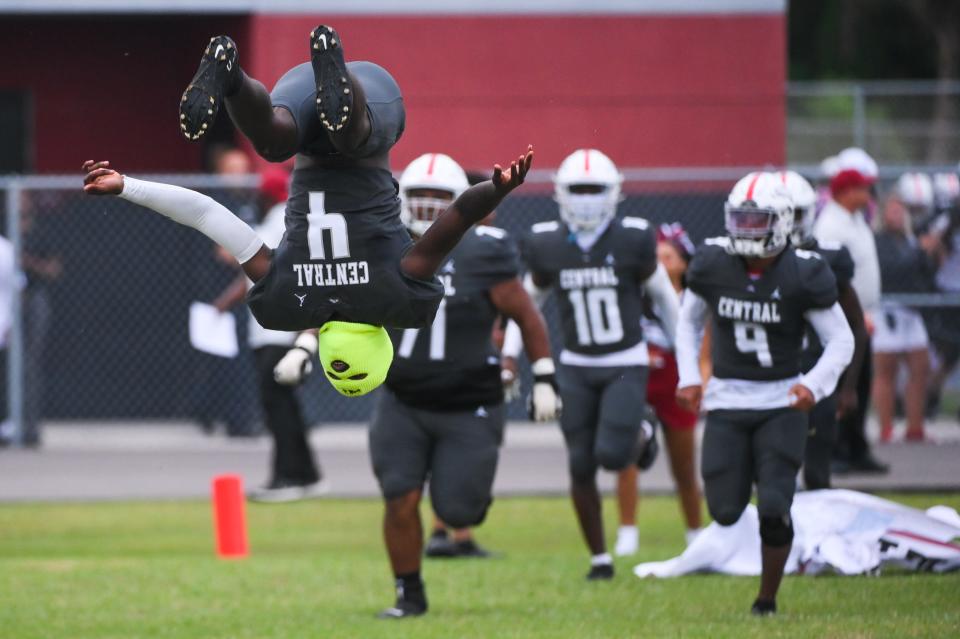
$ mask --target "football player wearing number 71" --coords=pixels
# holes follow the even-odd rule
[[[372,466],[385,501],[384,537],[396,585],[397,601],[379,616],[392,619],[422,615],[428,607],[421,571],[424,535],[418,506],[428,478],[432,505],[439,519],[459,531],[482,523],[492,500],[492,490],[505,423],[504,393],[501,381],[500,355],[492,341],[492,329],[500,314],[519,323],[528,352],[541,374],[535,387],[534,417],[539,420],[554,419],[558,408],[548,336],[543,319],[520,281],[518,253],[507,232],[492,226],[479,225],[470,230],[445,259],[439,271],[445,295],[429,328],[388,329],[395,355],[369,429],[369,447]],[[401,219],[414,239],[426,236],[469,185],[463,169],[449,156],[430,152],[414,160],[400,176]]]
[[[724,207],[727,236],[708,240],[695,254],[687,272],[688,289],[683,299],[677,328],[678,400],[688,410],[699,410],[701,402],[708,413],[702,446],[702,472],[709,513],[723,527],[735,524],[749,501],[756,481],[760,522],[762,568],[759,592],[751,610],[756,616],[776,613],[776,596],[794,536],[790,512],[798,471],[804,456],[808,424],[806,413],[820,400],[832,394],[854,351],[854,337],[838,302],[837,283],[829,265],[815,252],[792,248],[787,244],[794,224],[793,201],[778,174],[749,173],[734,186]],[[814,367],[801,376],[801,354],[806,326],[812,326],[824,348]],[[708,316],[712,330],[711,355],[713,374],[703,393],[699,367],[700,343]]]

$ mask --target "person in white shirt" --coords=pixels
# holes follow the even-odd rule
[[[249,312],[248,340],[255,357],[263,413],[274,444],[270,478],[265,485],[250,492],[247,498],[257,502],[287,502],[317,497],[326,493],[328,488],[315,461],[308,437],[309,429],[302,415],[296,388],[311,368],[310,358],[317,349],[316,333],[297,333],[264,329]],[[267,246],[276,248],[285,232],[284,222],[288,175],[285,170],[274,167],[263,173],[260,191],[263,216],[255,231]],[[243,301],[251,283],[242,273],[212,304],[222,312]],[[233,260],[227,253],[225,259]]]
[[[855,267],[854,276],[851,283],[863,307],[868,330],[872,334],[872,316],[879,308],[881,291],[880,268],[873,231],[862,213],[872,202],[872,188],[878,175],[877,164],[862,149],[850,148],[838,154],[833,176],[830,181],[830,199],[824,206],[814,226],[814,236],[818,241],[839,243],[849,251]],[[870,341],[857,385],[858,407],[838,420],[838,439],[833,472],[863,472],[888,473],[888,466],[875,459],[865,436],[865,424],[872,380]]]

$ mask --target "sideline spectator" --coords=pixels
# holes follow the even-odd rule
[[[9,330],[12,323],[12,311],[13,295],[17,293],[17,288],[15,284],[15,269],[14,250],[12,244],[4,237],[0,235],[0,382],[2,386],[0,390],[0,447],[10,444],[13,436],[12,425],[9,421],[9,405],[7,399],[7,342]]]
[[[928,337],[921,313],[897,303],[884,302],[875,318],[873,401],[881,427],[881,442],[889,442],[893,434],[893,420],[898,368],[901,362],[905,363],[909,373],[904,394],[907,422],[906,441],[922,441],[924,437],[924,406],[929,368]],[[933,263],[913,235],[911,227],[911,213],[899,194],[888,197],[878,220],[876,242],[880,266],[883,293],[917,293],[932,290]],[[928,235],[924,240],[929,251],[935,250],[936,238]]]
[[[850,253],[855,266],[855,274],[851,282],[864,310],[868,331],[872,333],[872,315],[879,307],[881,290],[879,262],[873,233],[863,213],[870,207],[872,198],[871,190],[876,181],[878,169],[875,161],[863,149],[849,148],[838,154],[834,174],[830,181],[830,199],[824,206],[814,228],[814,236],[822,243],[836,242],[846,247]],[[838,439],[833,472],[837,474],[848,472],[887,473],[889,467],[875,459],[865,436],[865,425],[872,381],[871,348],[868,341],[867,351],[857,384],[858,406],[838,420]]]
[[[192,395],[194,413],[203,431],[210,435],[222,422],[229,437],[257,437],[261,432],[257,419],[254,377],[251,370],[251,353],[243,345],[239,356],[228,359],[200,352],[196,353],[191,373],[194,379]],[[223,180],[224,187],[210,191],[210,196],[249,224],[253,224],[258,214],[250,190],[240,186],[240,180],[252,171],[252,164],[248,155],[238,148],[223,146],[214,148],[210,155],[212,172]],[[201,250],[193,258],[196,271],[192,293],[195,299],[210,299],[217,295],[236,278],[237,263],[232,258],[224,260],[216,247],[205,238],[191,238],[187,240],[212,247],[214,260]],[[234,311],[238,326],[246,317],[239,308]],[[242,326],[238,332],[242,341],[246,335]]]
[[[960,293],[960,177],[953,173],[942,173],[934,176],[934,192],[938,214],[931,228],[940,237],[941,262],[936,277],[937,288],[944,293]],[[929,312],[929,332],[935,348],[937,359],[928,387],[927,416],[932,418],[939,411],[940,397],[943,385],[960,360],[960,308],[952,305]]]
[[[309,428],[304,419],[295,387],[309,371],[308,362],[317,348],[307,348],[307,357],[298,352],[293,376],[278,379],[274,369],[299,341],[296,333],[263,329],[248,310],[248,342],[254,353],[261,403],[267,427],[273,439],[273,453],[269,480],[263,487],[252,490],[247,497],[252,501],[270,503],[289,502],[322,496],[329,491],[328,482],[323,481],[308,439]],[[285,231],[285,215],[289,174],[282,168],[270,167],[262,176],[259,198],[260,221],[255,230],[266,245],[275,248],[280,242]],[[212,304],[223,313],[242,303],[251,284],[243,273]],[[316,344],[316,336],[309,335],[303,339],[309,344]],[[221,249],[223,259],[235,263],[231,255]]]

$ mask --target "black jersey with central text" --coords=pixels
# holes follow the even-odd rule
[[[394,346],[394,360],[385,384],[406,405],[437,410],[466,410],[503,403],[500,369],[500,356],[491,339],[493,326],[498,314],[489,297],[490,288],[518,276],[518,256],[515,246],[504,230],[495,227],[477,226],[467,234],[450,255],[439,274],[446,291],[431,326],[421,329],[389,330]]]
[[[429,281],[414,280],[400,271],[400,259],[412,245],[412,240],[399,218],[398,188],[389,171],[376,168],[352,167],[335,169],[313,167],[294,170],[285,219],[286,231],[274,254],[269,273],[255,284],[248,295],[248,303],[258,322],[267,329],[295,331],[318,327],[332,319],[359,322],[390,327],[421,327],[431,324],[444,289],[437,278]]]
[[[564,224],[554,221],[535,224],[525,239],[522,253],[528,267],[541,285],[545,279],[556,292],[563,331],[564,349],[583,355],[602,355],[626,350],[640,343],[643,337],[640,321],[643,313],[643,284],[656,268],[656,241],[647,221],[636,216],[612,220],[609,226],[588,250],[582,250],[574,236]]]
[[[842,291],[850,287],[855,268],[852,258],[847,248],[836,242],[814,241],[810,246],[804,247],[808,250],[815,251],[827,262],[836,279],[838,291]],[[813,368],[823,351],[823,347],[815,331],[808,325],[806,346],[802,356],[802,371],[806,372]]]
[[[816,252],[788,248],[757,278],[752,277],[743,258],[727,252],[728,238],[716,238],[707,241],[696,253],[686,274],[689,290],[704,299],[711,311],[711,356],[714,375],[719,378],[764,381],[782,380],[796,377],[800,372],[802,343],[806,327],[804,315],[807,311],[831,307],[837,300],[836,281],[827,262]]]

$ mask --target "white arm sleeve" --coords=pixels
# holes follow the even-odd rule
[[[854,338],[848,322],[839,304],[835,303],[828,309],[809,310],[804,315],[805,319],[814,329],[824,347],[823,352],[814,367],[801,377],[800,383],[811,391],[818,402],[832,393],[835,389],[839,378],[850,362],[854,352]]]
[[[505,329],[503,346],[501,352],[504,357],[508,357],[516,359],[519,355],[523,348],[522,335],[519,326],[511,319]],[[527,273],[523,280],[524,289],[530,295],[537,307],[542,307],[549,295],[550,289],[537,287],[534,282],[531,274]]]
[[[644,282],[644,289],[650,296],[661,325],[671,343],[676,344],[676,328],[679,310],[679,297],[674,289],[665,269],[662,264],[658,264],[656,271]]]
[[[264,243],[251,228],[227,209],[209,197],[194,191],[171,185],[140,180],[124,175],[124,187],[119,197],[153,210],[180,224],[194,228],[231,253],[241,264],[251,259]]]
[[[699,356],[708,309],[707,303],[699,296],[688,289],[683,293],[676,330],[676,355],[679,372],[679,379],[678,388],[700,385],[702,381],[699,366]]]

